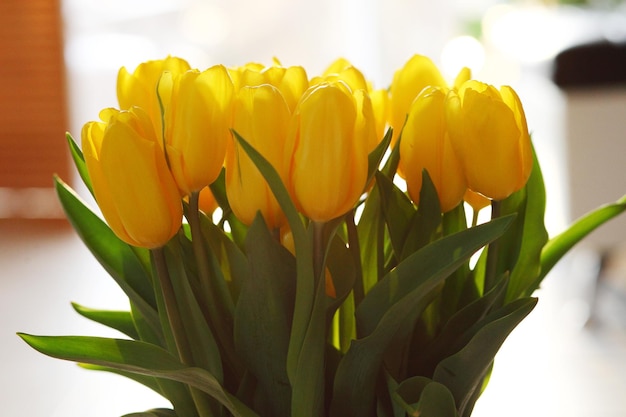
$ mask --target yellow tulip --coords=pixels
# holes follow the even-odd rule
[[[133,106],[141,107],[147,112],[153,123],[156,134],[161,138],[162,132],[162,125],[161,108],[159,103],[159,99],[156,93],[159,80],[164,72],[168,72],[176,75],[181,74],[190,69],[189,64],[183,59],[169,56],[161,60],[154,60],[141,63],[131,74],[124,66],[119,70],[117,80],[117,95],[120,109],[125,110],[129,109]],[[165,94],[161,99],[166,106],[169,98]]]
[[[167,155],[170,167],[182,195],[201,190],[215,180],[223,167],[227,144],[230,139],[230,129],[232,121],[232,106],[234,94],[232,81],[225,66],[217,65],[202,72],[190,71],[171,79],[169,74],[165,73],[158,87],[171,85],[171,102],[165,113],[165,138]]]
[[[167,166],[166,160],[148,115],[142,109],[134,107],[127,111],[120,111],[113,109],[105,109],[99,114],[103,122],[89,122],[82,128],[82,146],[95,197],[105,219],[116,235],[128,244],[149,248],[160,247],[169,241],[180,228],[182,219],[182,204],[176,185]]]
[[[428,86],[447,88],[447,83],[434,63],[427,57],[420,55],[414,55],[402,68],[395,72],[390,88],[390,118],[389,122],[394,131],[393,133],[392,146],[396,143],[398,137],[404,125],[409,108],[412,102],[423,89]]]
[[[442,212],[450,211],[462,201],[466,188],[465,180],[461,166],[452,148],[448,134],[445,119],[445,104],[446,94],[443,89],[434,87],[426,87],[416,98],[410,108],[403,135],[400,145],[400,167],[405,176],[408,192],[412,200],[418,205],[422,183],[422,171],[426,169],[437,191]]]
[[[303,67],[299,66],[293,66],[288,68],[276,66],[271,66],[261,73],[265,76],[266,83],[275,86],[282,94],[291,112],[293,112],[297,103],[309,86],[307,74]]]
[[[449,93],[446,106],[446,111],[452,144],[462,164],[468,186],[472,190],[494,200],[501,200],[524,187],[530,174],[533,162],[531,144],[523,107],[517,95],[511,87],[504,86],[499,90],[490,85],[475,81],[466,81],[457,92],[453,90]]]
[[[373,129],[374,124],[364,122],[365,130],[358,127],[357,103],[349,88],[341,82],[319,84],[310,88],[299,103],[292,120],[293,124],[289,135],[288,148],[293,150],[290,171],[292,197],[300,209],[306,216],[315,221],[324,222],[345,214],[356,204],[366,185],[368,162],[367,146],[364,137],[368,125]]]
[[[373,140],[367,150],[371,152],[384,136],[387,125],[389,102],[388,90],[384,89],[375,90],[371,82],[367,81],[362,72],[355,67],[345,58],[338,58],[325,70],[322,76],[314,77],[310,82],[311,86],[317,84],[324,82],[332,82],[341,81],[347,84],[355,95],[360,90],[366,91],[373,110],[373,119],[375,124],[376,130]]]
[[[266,67],[261,64],[254,63],[250,63],[240,67],[230,69],[230,74],[234,81],[236,90],[248,86],[257,86],[265,84],[269,84],[277,88],[283,96],[291,112],[293,112],[298,101],[309,86],[307,73],[303,67],[299,66],[285,67],[281,66],[279,61],[275,60],[274,65]]]
[[[291,116],[287,103],[278,89],[271,85],[266,84],[256,87],[245,87],[240,90],[234,106],[233,129],[267,159],[277,171],[283,181],[287,182],[288,160],[285,155],[285,145]],[[270,229],[277,229],[285,224],[285,217],[269,186],[252,161],[236,141],[230,141],[226,158],[226,190],[231,208],[236,216],[245,224],[251,224],[259,210]]]

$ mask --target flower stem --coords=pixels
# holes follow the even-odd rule
[[[364,298],[364,289],[362,265],[360,256],[360,248],[357,230],[354,218],[354,211],[350,211],[345,217],[348,234],[349,249],[352,255],[356,269],[356,277],[355,284],[353,289],[354,293],[354,302],[356,308]]]
[[[151,251],[160,285],[168,321],[180,360],[185,364],[191,365],[192,357],[190,346],[185,333],[183,320],[180,313],[171,279],[167,265],[164,249],[164,247],[153,249]]]
[[[472,210],[472,218],[471,227],[473,227],[477,226],[478,222],[478,220],[479,210],[473,209]]]
[[[313,263],[315,282],[318,283],[317,279],[322,279],[323,275],[324,261],[324,229],[325,223],[319,222],[313,222]]]
[[[207,293],[211,293],[209,286],[210,278],[210,270],[203,243],[199,212],[199,192],[192,192],[189,198],[189,212],[187,216],[191,231],[192,239],[192,245],[202,287]]]
[[[484,288],[484,292],[489,291],[495,283],[497,271],[499,245],[497,239],[489,244],[486,264]],[[492,200],[492,208],[491,219],[497,219],[501,214],[501,201]]]
[[[220,351],[226,358],[225,362],[231,369],[234,374],[243,374],[237,360],[233,340],[228,336],[232,334],[232,313],[229,309],[227,300],[228,294],[217,284],[211,282],[213,277],[200,221],[199,202],[199,192],[192,192],[189,199],[189,211],[186,215],[191,231],[191,242],[198,272],[198,276],[202,293],[198,300],[208,325],[213,332],[220,347]]]

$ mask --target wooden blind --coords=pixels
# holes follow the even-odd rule
[[[69,163],[64,136],[67,126],[67,115],[65,95],[62,30],[59,0],[0,0],[0,188],[4,189],[4,197],[14,189],[13,197],[20,196],[18,190],[52,190],[52,175],[57,173],[66,179],[69,171]],[[14,210],[17,215],[20,210]]]

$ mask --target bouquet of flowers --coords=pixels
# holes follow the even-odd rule
[[[302,66],[248,64],[234,69],[219,65],[203,70],[192,69],[184,59],[172,57],[143,63],[131,73],[122,67],[118,76],[119,109],[103,109],[99,121],[85,124],[80,147],[68,134],[69,148],[80,177],[98,204],[101,215],[91,210],[67,184],[56,177],[56,188],[67,218],[93,254],[129,298],[129,311],[104,311],[73,304],[78,314],[121,332],[119,338],[20,335],[30,346],[49,356],[77,362],[84,368],[118,373],[152,389],[171,401],[172,408],[133,413],[129,416],[236,417],[402,416],[441,417],[468,416],[488,381],[496,353],[508,335],[537,304],[532,294],[558,260],[590,231],[626,209],[626,198],[592,212],[551,240],[544,227],[545,189],[520,100],[512,88],[492,86],[472,79],[467,68],[449,85],[429,58],[417,54],[396,72],[389,88],[378,90],[346,59],[338,59],[322,74],[311,78]],[[478,212],[489,209],[491,220],[479,222]]]

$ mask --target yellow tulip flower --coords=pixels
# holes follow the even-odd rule
[[[89,122],[82,128],[82,148],[96,200],[106,221],[117,236],[128,244],[148,248],[154,248],[162,246],[170,240],[180,228],[182,219],[182,204],[176,185],[167,165],[149,116],[140,108],[134,107],[127,111],[120,111],[113,109],[105,109],[99,114],[103,122]]]
[[[367,178],[368,157],[365,137],[368,125],[373,129],[374,123],[363,123],[365,130],[358,128],[357,103],[349,88],[342,82],[316,84],[306,92],[296,109],[287,147],[293,150],[291,162],[290,175],[292,197],[302,212],[311,219],[318,222],[324,222],[345,214],[355,205],[364,189]]]
[[[254,87],[245,87],[240,90],[234,106],[233,129],[267,159],[277,171],[283,182],[287,182],[288,160],[285,155],[285,142],[287,137],[291,115],[287,104],[277,87],[267,84]],[[259,210],[270,229],[277,229],[285,224],[285,217],[269,186],[252,161],[236,141],[230,141],[226,158],[226,189],[230,205],[235,215],[245,224],[251,224]]]
[[[453,146],[462,164],[468,186],[472,190],[494,200],[501,200],[524,187],[531,172],[533,161],[531,144],[524,111],[517,95],[511,87],[504,86],[499,90],[490,85],[475,81],[466,81],[458,91],[449,92],[446,107],[447,121]]]
[[[133,106],[141,107],[147,112],[153,123],[156,134],[161,138],[162,132],[162,125],[161,108],[159,103],[159,99],[156,93],[159,80],[164,72],[168,72],[176,75],[184,73],[190,69],[188,62],[180,58],[168,56],[166,59],[148,61],[141,63],[131,74],[124,66],[119,70],[117,80],[117,95],[120,109],[125,110],[129,109]],[[165,106],[169,100],[165,94],[161,98]]]
[[[159,88],[171,86],[171,102],[165,113],[165,134],[166,150],[170,168],[183,196],[200,190],[215,181],[223,166],[227,144],[230,139],[230,129],[232,121],[232,107],[234,96],[233,84],[226,68],[220,64],[201,72],[197,71],[189,71],[172,79],[170,74],[166,73],[159,84]]]
[[[445,104],[446,94],[443,89],[434,87],[426,87],[417,97],[410,107],[400,147],[400,165],[406,181],[408,193],[415,204],[419,204],[420,193],[422,185],[422,171],[426,169],[437,191],[442,212],[450,211],[462,201],[466,186],[462,169],[451,145],[445,120]]]
[[[447,88],[447,83],[437,67],[428,57],[420,55],[414,55],[403,67],[395,72],[390,88],[390,99],[389,122],[394,131],[393,133],[392,146],[394,146],[406,120],[407,114],[412,102],[423,89],[428,86]]]
[[[369,141],[368,151],[372,151],[384,136],[387,125],[389,106],[389,98],[388,91],[384,89],[375,90],[372,85],[365,77],[361,71],[355,67],[346,58],[338,58],[325,70],[322,76],[314,77],[310,82],[311,86],[317,84],[324,82],[332,82],[341,81],[347,84],[355,95],[360,90],[366,91],[373,110],[373,119],[375,124],[376,130],[373,140]]]
[[[230,69],[230,74],[234,81],[236,90],[240,89],[247,86],[257,86],[265,84],[269,84],[277,88],[283,96],[291,112],[295,109],[296,104],[307,89],[309,85],[307,73],[303,67],[299,66],[285,67],[281,66],[279,61],[275,60],[274,65],[267,67],[257,63],[250,63],[240,67]]]

